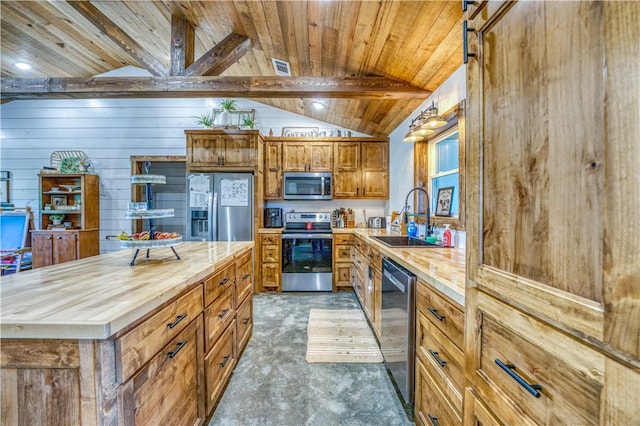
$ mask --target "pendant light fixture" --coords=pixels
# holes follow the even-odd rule
[[[411,143],[416,142],[421,140],[425,137],[420,135],[415,131],[417,130],[416,126],[412,125],[411,124],[409,132],[405,135],[405,136],[402,141],[405,142],[409,142]]]
[[[422,127],[426,129],[435,129],[443,126],[448,123],[438,114],[438,110],[435,106],[435,102],[432,101],[432,106],[426,110],[426,118]]]

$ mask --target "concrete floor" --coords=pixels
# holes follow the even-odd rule
[[[311,308],[337,309],[349,309],[360,308],[353,292],[335,293],[296,293],[274,294],[263,293],[254,296],[254,324],[253,335],[239,362],[209,425],[388,425],[411,425],[389,378],[383,364],[309,364],[305,362],[307,322]]]

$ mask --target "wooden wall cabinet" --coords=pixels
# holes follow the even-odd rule
[[[258,151],[260,147],[261,139],[258,131],[220,130],[186,130],[187,171],[202,171],[206,172],[228,170],[253,170],[256,166],[259,159]]]
[[[333,198],[388,198],[389,184],[389,149],[388,140],[375,142],[344,142],[336,144],[334,156],[334,185]]]
[[[640,275],[639,244],[636,219],[640,198],[628,196],[637,193],[640,128],[637,105],[630,94],[640,92],[640,63],[635,59],[640,53],[640,28],[627,23],[640,20],[640,3],[587,1],[575,3],[521,2],[488,2],[481,13],[469,18],[469,51],[476,54],[467,65],[467,246],[479,248],[467,251],[467,275],[465,349],[465,376],[480,400],[502,422],[633,424],[639,416],[638,400],[628,396],[640,388],[640,322],[636,321],[640,297],[640,286],[632,285]],[[538,398],[510,377],[518,373],[526,383],[540,385]]]
[[[99,176],[83,173],[76,174],[39,174],[39,195],[40,211],[39,215],[41,230],[31,231],[33,268],[47,266],[87,257],[99,254],[99,233],[100,219],[99,196]],[[64,221],[71,225],[53,225],[52,214],[65,214]],[[51,208],[45,207],[51,204]]]
[[[334,144],[330,142],[298,141],[289,140],[283,143],[283,172],[331,172],[333,163],[333,152]]]
[[[260,234],[261,273],[261,281],[260,286],[262,291],[281,291],[281,237],[280,233],[270,233],[268,234]]]
[[[264,199],[282,199],[283,195],[282,157],[282,143],[276,142],[265,142],[264,147]]]

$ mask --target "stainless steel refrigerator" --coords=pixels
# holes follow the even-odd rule
[[[253,241],[253,202],[254,194],[253,175],[249,173],[199,173],[201,174],[187,174],[187,233],[186,240],[191,241]]]

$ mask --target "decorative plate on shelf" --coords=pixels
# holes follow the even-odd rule
[[[68,174],[73,173],[78,173],[80,170],[80,159],[77,157],[66,157],[68,158],[63,158],[60,162],[58,170],[60,173],[64,173]]]

